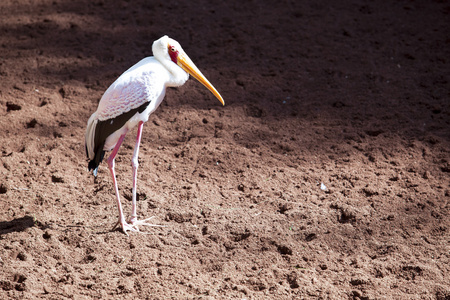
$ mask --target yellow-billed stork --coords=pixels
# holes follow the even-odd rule
[[[137,220],[136,201],[136,186],[138,163],[138,157],[143,125],[163,100],[167,87],[175,87],[183,85],[188,79],[189,74],[195,78],[210,90],[220,101],[224,106],[224,101],[218,92],[199,70],[183,50],[179,43],[168,36],[164,36],[154,42],[152,48],[154,56],[145,58],[133,66],[120,76],[106,91],[100,101],[97,109],[88,120],[85,139],[86,153],[89,160],[88,168],[97,176],[98,167],[103,158],[106,151],[112,151],[107,161],[114,185],[119,214],[119,219],[113,229],[120,224],[124,233],[128,234],[127,231],[135,232],[139,231],[138,225],[157,226],[148,222],[151,218],[141,220]],[[127,132],[137,125],[137,136],[132,161],[133,178],[132,195],[132,213],[129,222],[126,221],[123,212],[115,172],[115,158]]]

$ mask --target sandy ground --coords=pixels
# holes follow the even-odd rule
[[[0,299],[441,299],[450,299],[450,237],[449,233],[450,165],[450,3],[446,1],[197,1],[194,6],[183,1],[134,1],[2,0],[0,12]],[[126,69],[150,53],[152,42],[165,34],[175,38],[225,98],[224,108],[200,83],[190,79],[183,87],[167,91],[166,99],[144,127],[138,178],[138,212],[141,217],[155,216],[154,221],[165,228],[143,228],[144,233],[127,236],[118,230],[110,231],[118,216],[112,182],[105,162],[101,164],[97,180],[88,172],[83,142],[86,123],[106,88]],[[127,216],[131,209],[131,159],[136,131],[131,132],[119,152],[116,167]]]

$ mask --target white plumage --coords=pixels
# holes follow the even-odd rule
[[[147,122],[149,116],[159,105],[162,101],[165,95],[166,87],[171,78],[170,74],[164,66],[153,57],[149,57],[142,60],[124,73],[109,87],[100,100],[97,110],[91,117],[88,122],[88,128],[86,138],[89,159],[94,159],[94,146],[95,126],[96,122],[111,119],[137,108],[149,101],[149,105],[143,113],[138,113],[126,122],[121,129],[116,131],[106,139],[104,150],[112,150],[116,144],[120,136],[130,129],[134,128],[140,121]]]
[[[165,95],[166,88],[180,86],[186,82],[190,74],[204,85],[224,104],[222,97],[197,68],[183,50],[179,43],[166,36],[154,42],[152,48],[154,57],[146,57],[125,72],[107,89],[100,101],[97,109],[88,120],[86,132],[86,152],[89,159],[89,169],[94,171],[96,176],[98,167],[103,158],[105,151],[113,150],[108,160],[108,164],[114,182],[119,213],[119,220],[117,224],[121,225],[123,231],[139,231],[137,225],[144,225],[155,226],[146,222],[150,219],[138,221],[136,213],[136,175],[138,164],[137,159],[143,123],[147,122],[149,117],[161,103]],[[138,134],[132,162],[133,170],[133,205],[130,225],[126,222],[123,214],[114,171],[114,159],[126,133],[138,124]]]

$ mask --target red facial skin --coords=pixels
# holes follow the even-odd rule
[[[174,46],[169,45],[168,47],[168,51],[171,59],[174,63],[177,63],[178,55],[179,53]]]

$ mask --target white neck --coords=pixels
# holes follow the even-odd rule
[[[176,64],[174,63],[170,60],[159,60],[162,65],[169,71],[170,75],[170,80],[167,84],[167,86],[173,87],[177,87],[182,85],[188,80],[189,76],[189,74]]]
[[[171,39],[167,36],[163,36],[158,40],[155,41],[152,46],[153,55],[165,68],[169,72],[170,78],[166,85],[172,87],[177,87],[182,85],[188,80],[189,76],[182,68],[172,61],[168,53],[169,40],[172,45],[176,45],[180,52],[182,50],[181,46],[176,41]]]

